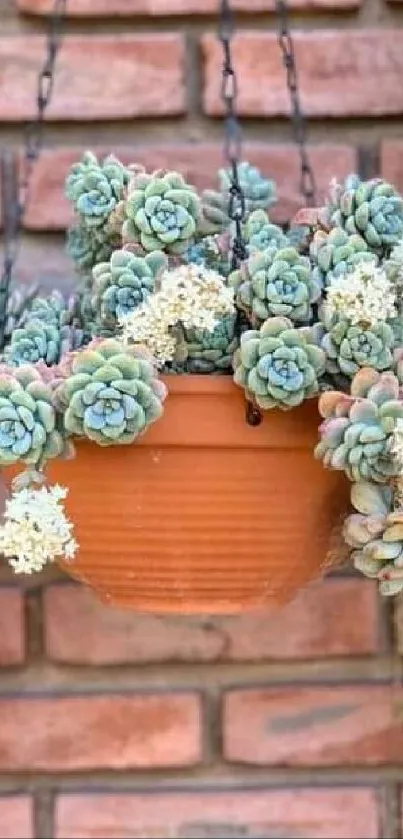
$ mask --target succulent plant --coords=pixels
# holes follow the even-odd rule
[[[186,262],[193,263],[218,272],[222,277],[228,277],[231,269],[229,235],[223,234],[208,235],[189,246],[183,257]]]
[[[265,250],[269,247],[273,247],[277,250],[286,247],[290,244],[287,237],[279,226],[271,223],[267,214],[263,209],[258,209],[251,213],[246,220],[244,227],[244,235],[248,248],[248,253]]]
[[[323,461],[325,466],[338,470],[343,470],[351,481],[371,480],[380,483],[385,483],[398,475],[401,468],[393,453],[394,433],[398,423],[403,417],[403,403],[401,399],[399,381],[395,375],[389,371],[381,373],[371,368],[363,368],[357,372],[351,383],[350,395],[336,391],[328,391],[322,394],[319,400],[319,411],[324,420],[320,427],[320,440],[315,450],[315,456]]]
[[[86,152],[80,161],[72,166],[66,180],[65,188],[67,197],[72,201],[75,210],[84,221],[88,227],[94,227],[103,226],[110,215],[124,195],[125,188],[129,182],[130,171],[111,154],[100,163],[92,152]]]
[[[289,319],[282,317],[274,317],[267,320],[259,330],[252,330],[242,333],[240,347],[234,355],[234,381],[244,388],[247,394],[263,409],[277,407],[288,409],[301,404],[304,400],[317,394],[319,389],[319,378],[325,370],[325,353],[317,344],[317,339],[314,328],[296,328]]]
[[[59,327],[56,323],[48,323],[34,318],[28,320],[27,323],[13,332],[10,343],[6,347],[4,353],[5,361],[12,366],[18,367],[23,365],[34,364],[42,359],[47,365],[57,364],[64,352],[77,349],[83,345],[83,331],[74,325],[68,324]]]
[[[162,251],[152,251],[144,257],[123,249],[114,251],[109,262],[103,262],[93,268],[93,306],[102,327],[107,329],[116,330],[120,318],[134,310],[153,291],[157,272],[167,267],[167,257]]]
[[[178,363],[174,363],[166,372],[178,372],[196,374],[221,374],[231,372],[233,356],[239,344],[236,327],[237,315],[229,315],[222,318],[216,327],[212,332],[199,329],[189,329],[184,331],[181,353],[182,358]]]
[[[229,229],[231,223],[229,215],[229,201],[227,196],[217,191],[210,189],[206,189],[201,194],[201,219],[199,225],[199,231],[203,236],[210,235],[219,234]]]
[[[20,284],[11,288],[8,296],[6,314],[6,319],[4,335],[4,340],[6,344],[12,335],[13,331],[21,325],[30,311],[38,291],[38,286],[35,284],[26,285]]]
[[[350,234],[340,227],[335,227],[328,231],[320,229],[315,232],[310,244],[309,252],[313,267],[313,272],[316,280],[324,287],[330,283],[333,277],[346,273],[360,263],[366,260],[372,261],[376,260],[376,256],[368,250],[368,246],[362,236],[356,233]]]
[[[50,386],[46,384],[37,370],[30,365],[24,366],[14,369],[1,365],[0,374],[0,465],[6,465],[22,461],[28,464],[42,464],[45,460],[62,455],[64,448],[63,438],[57,428],[57,417],[53,401],[53,395]]]
[[[183,253],[194,238],[201,218],[201,201],[195,189],[187,183],[179,173],[158,170],[151,175],[141,171],[132,178],[125,206],[126,219],[123,225],[122,234],[125,242],[139,242],[145,251],[164,250],[174,254]]]
[[[81,224],[77,224],[69,229],[67,235],[67,251],[79,270],[84,272],[90,270],[99,262],[105,261],[109,259],[114,249],[119,246],[121,238],[110,232],[108,222],[104,227],[88,228]]]
[[[264,177],[259,169],[245,160],[238,165],[237,171],[239,184],[244,196],[246,213],[250,213],[260,208],[266,209],[276,202],[276,187],[275,182]],[[221,193],[227,196],[227,202],[232,182],[232,172],[228,169],[219,169],[219,180]]]
[[[71,373],[56,391],[58,402],[64,410],[64,426],[69,434],[90,439],[103,446],[131,443],[162,415],[166,389],[163,383],[158,379],[153,365],[148,356],[137,348],[125,346],[117,340],[96,340],[74,356]]]
[[[403,199],[392,185],[381,179],[377,178],[363,182],[357,175],[350,175],[342,185],[335,184],[332,189],[330,198],[329,217],[333,226],[343,227],[348,234],[360,234],[366,242],[369,248],[379,252],[388,251],[403,238]]]
[[[49,295],[36,297],[33,301],[24,319],[24,324],[34,319],[42,322],[60,327],[74,323],[76,324],[79,317],[79,302],[77,294],[72,294],[66,299],[60,291],[55,288]]]
[[[277,250],[270,248],[252,254],[240,268],[230,274],[229,281],[236,292],[237,303],[249,316],[253,324],[260,324],[270,316],[287,316],[293,321],[306,323],[312,315],[312,304],[318,300],[320,295],[320,286],[313,280],[309,260],[290,247]]]
[[[355,567],[367,577],[378,580],[381,595],[394,595],[403,590],[403,510],[400,502],[395,502],[393,488],[362,481],[351,486],[351,502],[356,511],[347,518],[344,524],[343,533],[346,543],[353,549],[351,557]]]
[[[393,364],[393,350],[395,342],[395,336],[392,326],[385,322],[380,322],[374,325],[362,324],[352,324],[346,319],[324,314],[325,331],[321,344],[326,353],[327,359],[326,368],[331,374],[340,372],[349,378],[353,378],[360,368],[371,367],[380,372],[391,368]]]

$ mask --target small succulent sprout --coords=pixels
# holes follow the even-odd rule
[[[278,407],[286,410],[301,404],[305,399],[315,396],[319,389],[319,378],[325,370],[325,353],[317,344],[315,330],[307,328],[296,328],[288,318],[276,317],[267,320],[259,329],[242,333],[240,347],[234,355],[234,381],[245,389],[247,395],[263,409]]]
[[[380,253],[387,252],[403,238],[403,198],[390,183],[378,178],[363,182],[357,175],[350,175],[342,185],[334,184],[330,197],[329,216],[332,225],[344,228],[348,234],[360,234],[370,248]]]
[[[40,374],[32,365],[23,366],[13,369],[1,364],[0,375],[0,464],[4,466],[21,461],[28,464],[42,464],[47,460],[61,455],[64,450],[64,440],[58,429],[58,420],[54,404],[52,388],[43,380]]]
[[[131,180],[125,207],[126,219],[123,225],[122,234],[125,242],[140,243],[145,251],[163,250],[175,254],[183,253],[194,238],[199,226],[201,215],[201,201],[194,187],[187,183],[179,173],[158,170],[152,174],[138,173]]]
[[[123,346],[118,340],[94,340],[94,342],[73,357],[71,374],[62,382],[56,393],[58,402],[64,409],[64,426],[68,434],[80,437],[86,437],[102,446],[131,443],[162,415],[166,390],[165,386],[157,377],[151,357],[139,348]]]
[[[379,323],[372,326],[356,324],[352,325],[348,320],[336,318],[333,322],[331,318],[326,324],[327,328],[321,343],[327,357],[326,369],[332,374],[340,372],[349,378],[353,378],[360,368],[371,367],[379,371],[384,371],[391,368],[393,364],[393,351],[395,340],[395,335],[391,325],[384,322]]]
[[[200,233],[204,236],[218,234],[222,233],[229,228],[230,224],[229,209],[229,201],[228,196],[214,190],[206,189],[201,194],[201,218],[199,226]]]
[[[176,372],[199,374],[227,373],[232,370],[232,362],[234,353],[239,343],[236,331],[236,314],[231,314],[222,318],[212,332],[200,329],[189,329],[184,331],[183,361],[173,365]]]
[[[229,281],[236,293],[237,303],[246,313],[253,324],[259,325],[272,316],[285,316],[298,323],[306,323],[312,317],[312,305],[320,298],[320,287],[313,279],[309,260],[297,252],[295,248],[289,247],[277,250],[269,248],[264,251],[253,253],[241,267],[230,274]]]
[[[183,257],[187,263],[192,263],[217,272],[223,277],[227,277],[231,271],[230,254],[230,239],[229,234],[223,234],[207,235],[190,245]]]
[[[11,288],[7,301],[6,318],[4,334],[5,342],[9,340],[14,330],[21,326],[26,319],[30,312],[38,291],[38,286],[35,284],[26,285],[22,283]]]
[[[68,230],[67,237],[67,251],[77,267],[81,271],[91,270],[97,263],[105,261],[109,259],[114,249],[119,246],[119,239],[109,231],[108,224],[104,227],[94,228],[87,228],[81,223],[73,226]]]
[[[274,181],[265,178],[259,169],[245,160],[238,165],[238,180],[245,199],[245,209],[248,214],[259,208],[266,209],[276,202],[276,186]],[[219,176],[220,190],[227,198],[232,184],[232,172],[227,169],[219,169]]]
[[[356,233],[349,234],[342,227],[335,227],[328,231],[320,229],[315,232],[310,243],[309,252],[315,277],[324,288],[331,282],[334,277],[346,274],[355,267],[357,263],[366,261],[377,262],[376,256],[369,251],[368,245],[362,236]]]
[[[167,267],[167,256],[161,251],[154,251],[144,256],[139,256],[125,249],[115,250],[108,262],[101,263],[93,268],[93,307],[102,326],[116,331],[119,320],[139,306],[154,289],[156,276],[159,271]]]
[[[91,152],[86,152],[81,161],[73,165],[66,179],[66,195],[72,202],[75,210],[82,218],[87,226],[96,227],[103,225],[124,195],[125,188],[128,184],[130,171],[112,155],[108,156],[100,163],[95,155]]]
[[[4,357],[7,363],[13,366],[18,366],[37,363],[35,362],[42,360],[49,365],[57,363],[59,359],[60,349],[60,331],[58,326],[38,320],[32,318],[26,325],[14,330],[9,345],[5,348]]]
[[[277,250],[288,246],[289,242],[287,237],[279,226],[271,223],[267,214],[263,209],[258,209],[251,213],[246,220],[244,227],[244,235],[248,248],[249,253],[265,250],[271,246]]]
[[[355,567],[367,577],[378,580],[381,595],[392,595],[400,593],[403,588],[403,509],[395,504],[394,493],[392,487],[379,485],[365,481],[352,484],[351,491],[351,502],[356,511],[345,519],[343,531],[345,542],[353,549],[351,557]]]
[[[390,371],[381,373],[371,368],[363,368],[357,372],[351,383],[350,395],[336,391],[329,391],[322,394],[319,400],[319,410],[324,420],[320,427],[320,440],[315,450],[315,456],[323,461],[326,467],[344,471],[351,481],[373,481],[377,483],[386,483],[399,474],[401,467],[393,452],[394,433],[397,425],[403,418],[403,402],[398,378]]]
[[[79,315],[79,302],[77,294],[72,294],[66,299],[60,291],[56,289],[47,296],[40,296],[33,300],[30,309],[27,313],[25,319],[26,324],[33,319],[60,327],[76,323]]]

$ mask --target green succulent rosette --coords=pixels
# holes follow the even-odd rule
[[[6,347],[4,353],[4,359],[9,365],[17,367],[42,361],[48,365],[53,365],[58,363],[64,353],[77,349],[83,345],[84,339],[84,331],[73,325],[59,326],[53,323],[48,323],[34,318],[28,320],[24,326],[14,330],[10,342]]]
[[[287,237],[283,231],[278,225],[270,223],[268,214],[262,209],[257,209],[249,215],[244,225],[244,235],[249,254],[255,251],[263,251],[270,247],[276,250],[287,247],[290,244]]]
[[[365,261],[375,261],[376,257],[369,249],[367,243],[361,235],[357,233],[350,234],[340,227],[336,227],[328,231],[320,229],[315,232],[311,241],[309,249],[310,258],[313,266],[313,273],[316,280],[323,287],[328,286],[334,277],[342,275],[353,269],[356,265]]]
[[[45,461],[63,454],[65,446],[63,437],[58,428],[58,420],[54,404],[52,388],[43,379],[38,371],[30,365],[12,369],[3,364],[0,368],[0,464],[4,466],[14,464],[21,461],[27,464],[43,465]]]
[[[151,252],[143,257],[122,248],[114,252],[108,262],[103,262],[93,268],[93,308],[102,327],[116,332],[120,319],[131,312],[141,304],[154,289],[156,277],[159,271],[167,267],[168,263],[166,255],[160,251]]]
[[[64,425],[67,433],[79,437],[85,437],[103,446],[131,443],[162,415],[166,390],[165,386],[158,378],[152,361],[138,348],[125,346],[115,339],[93,341],[73,358],[71,374],[64,380],[56,392],[58,402],[64,410]]]
[[[398,476],[401,468],[393,454],[393,436],[398,423],[403,417],[403,402],[401,398],[399,380],[392,372],[379,372],[370,368],[365,368],[358,371],[352,381],[350,394],[336,391],[329,391],[322,394],[319,400],[319,411],[324,420],[320,427],[320,440],[315,450],[315,455],[327,467],[345,472],[350,481],[373,481],[377,483],[386,483]]]
[[[166,172],[162,170],[149,174],[140,171],[132,178],[125,206],[126,219],[123,224],[122,233],[125,242],[139,243],[147,252],[161,250],[175,254],[183,253],[194,238],[201,218],[201,201],[195,189],[177,172]]]
[[[403,591],[403,510],[401,504],[395,503],[393,487],[363,481],[352,485],[351,492],[351,502],[356,511],[347,518],[344,524],[343,533],[345,541],[352,549],[351,558],[355,567],[367,577],[378,581],[380,593],[384,595],[394,595]]]
[[[387,252],[403,238],[403,198],[391,184],[379,178],[363,181],[356,175],[350,175],[342,185],[335,185],[331,193],[328,214],[332,225],[343,228],[348,234],[360,234],[369,247],[377,252]]]
[[[237,316],[232,314],[222,318],[212,332],[199,329],[190,329],[184,330],[183,341],[181,345],[181,361],[172,365],[172,372],[196,374],[200,375],[207,374],[226,374],[232,371],[233,356],[239,344],[236,327]]]
[[[247,161],[242,161],[237,168],[238,181],[244,197],[246,213],[252,213],[254,210],[261,209],[265,210],[276,202],[276,186],[273,180],[265,178],[259,169],[251,164]],[[232,171],[228,169],[219,169],[219,176],[220,192],[228,199],[232,183]]]
[[[274,316],[288,317],[294,322],[307,323],[312,315],[312,304],[319,300],[321,289],[313,278],[309,259],[300,255],[295,248],[289,247],[277,250],[269,248],[264,251],[252,254],[240,268],[230,274],[229,279],[230,284],[235,290],[237,303],[246,313],[253,324],[261,324],[268,318]]]
[[[380,322],[372,325],[364,324],[352,324],[348,320],[334,315],[324,314],[324,323],[325,331],[321,343],[327,357],[326,369],[333,374],[341,373],[351,379],[362,368],[371,367],[378,371],[383,371],[393,368],[393,353],[395,342],[395,334],[391,324],[384,322]]]
[[[234,355],[234,381],[246,390],[247,395],[263,409],[278,407],[288,409],[298,406],[306,399],[315,396],[319,390],[319,379],[325,369],[325,353],[318,345],[315,330],[307,328],[296,328],[288,318],[275,317],[267,320],[259,329],[242,333],[240,347]]]
[[[108,223],[102,227],[92,228],[88,228],[79,223],[69,229],[67,235],[67,252],[77,267],[79,271],[84,272],[89,271],[98,263],[108,260],[113,252],[120,244],[120,237],[110,231]]]
[[[183,257],[187,263],[192,263],[217,272],[223,277],[227,278],[231,270],[230,247],[230,238],[228,234],[217,234],[205,236],[189,246]]]
[[[66,180],[65,189],[67,197],[73,204],[75,211],[84,220],[87,227],[96,227],[103,226],[123,196],[129,180],[130,173],[128,169],[111,154],[100,163],[92,152],[86,152],[83,156],[82,160],[72,166]]]

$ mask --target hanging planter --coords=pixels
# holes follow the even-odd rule
[[[347,508],[347,484],[338,473],[326,472],[311,456],[317,434],[318,416],[315,401],[285,415],[273,410],[256,429],[246,423],[243,396],[228,377],[186,375],[165,378],[169,393],[163,418],[134,446],[103,449],[89,442],[78,443],[76,459],[68,462],[53,461],[48,470],[48,480],[70,487],[66,507],[74,524],[79,550],[73,562],[63,564],[68,573],[94,587],[103,598],[115,604],[145,610],[183,612],[236,612],[247,608],[277,605],[321,571],[329,551],[331,531]]]

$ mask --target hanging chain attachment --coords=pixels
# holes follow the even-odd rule
[[[9,290],[14,267],[18,256],[21,228],[29,197],[29,192],[34,166],[40,155],[43,143],[44,117],[53,93],[55,66],[61,39],[63,23],[68,0],[54,0],[54,5],[49,21],[45,60],[38,76],[36,99],[36,116],[26,128],[23,159],[19,168],[19,178],[14,168],[14,187],[11,187],[11,164],[6,153],[1,171],[2,185],[7,184],[7,193],[9,197],[6,203],[3,197],[4,213],[4,254],[3,267],[0,283],[0,347],[4,336]],[[9,222],[5,223],[8,216]]]
[[[243,236],[242,225],[245,215],[245,197],[239,181],[239,165],[241,161],[242,147],[242,133],[236,110],[236,103],[238,90],[236,73],[232,61],[231,46],[235,28],[233,12],[229,0],[220,0],[220,14],[219,37],[223,50],[222,80],[221,87],[221,98],[224,106],[225,120],[224,154],[229,167],[230,179],[228,214],[234,226],[234,233],[232,249],[232,269],[237,268],[240,262],[246,258],[246,249]]]
[[[316,205],[316,185],[313,170],[309,160],[307,149],[307,134],[306,121],[302,111],[299,90],[293,40],[290,31],[287,0],[275,0],[275,6],[278,19],[278,41],[282,53],[284,66],[286,71],[287,85],[289,91],[292,111],[291,115],[295,141],[299,149],[300,167],[300,191],[308,208]]]

